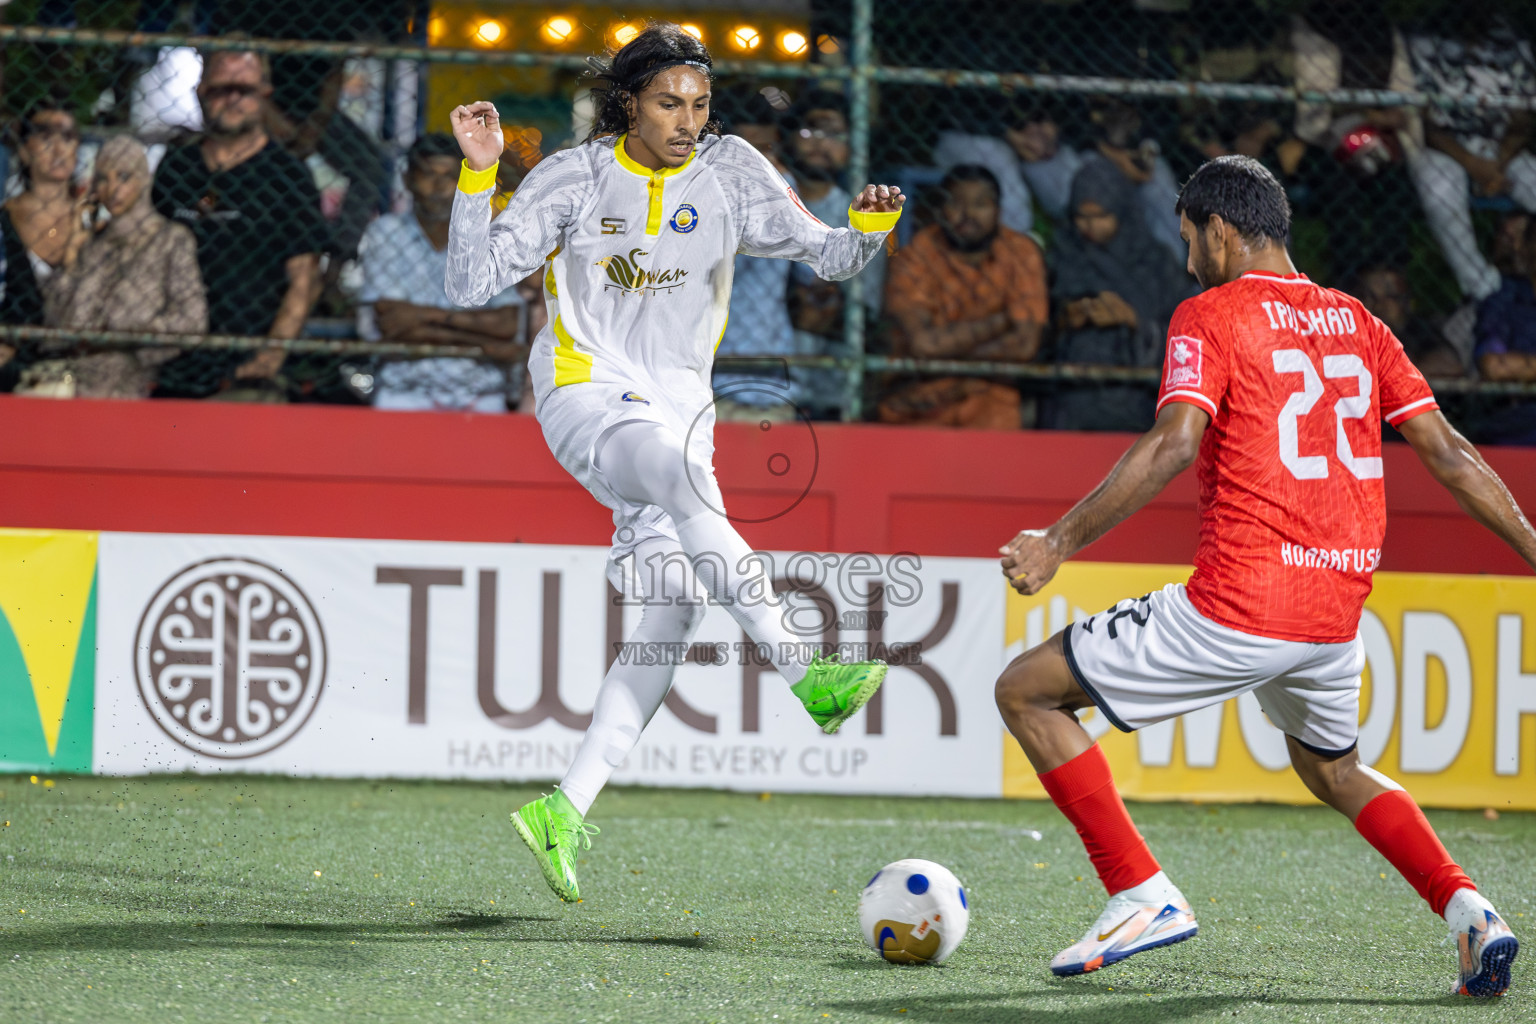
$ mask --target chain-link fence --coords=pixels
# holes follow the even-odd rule
[[[722,417],[809,414],[905,423],[1105,429],[1145,427],[1171,308],[1193,291],[1172,205],[1178,183],[1203,160],[1227,152],[1258,157],[1286,184],[1294,209],[1292,256],[1313,279],[1354,292],[1395,329],[1457,419],[1477,437],[1536,441],[1536,300],[1525,250],[1536,254],[1536,158],[1528,150],[1536,101],[1535,4],[1481,0],[981,0],[943,3],[858,0],[693,0],[645,10],[521,0],[272,0],[14,0],[4,8],[4,167],[4,386],[40,394],[112,394],[360,402],[392,407],[527,408],[520,357],[545,320],[539,280],[523,282],[478,311],[453,310],[442,288],[442,247],[457,161],[446,113],[460,101],[494,99],[509,133],[499,184],[508,192],[544,155],[582,140],[591,116],[586,56],[624,43],[650,18],[676,20],[711,46],[719,67],[715,106],[726,126],[766,152],[821,219],[845,224],[849,193],[867,180],[899,183],[911,199],[893,247],[854,281],[829,285],[803,267],[741,256],[716,383]]]

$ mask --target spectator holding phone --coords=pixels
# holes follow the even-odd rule
[[[0,242],[3,246],[5,262],[4,298],[0,303],[0,323],[41,325],[44,319],[43,286],[63,260],[66,247],[84,213],[84,191],[73,188],[81,135],[74,116],[60,100],[46,99],[31,106],[17,126],[17,152],[26,189],[0,208]],[[0,346],[0,353],[7,362],[16,352],[8,346]]]
[[[1158,144],[1144,129],[1143,119],[1135,107],[1121,100],[1110,98],[1099,102],[1091,116],[1097,138],[1095,150],[1085,159],[1077,173],[1081,175],[1090,164],[1109,164],[1118,172],[1126,183],[1134,188],[1139,202],[1140,216],[1150,238],[1161,244],[1180,263],[1185,259],[1185,246],[1179,234],[1180,222],[1174,210],[1179,188],[1170,166],[1161,154]],[[1102,175],[1102,166],[1095,174]]]
[[[192,231],[156,213],[150,198],[151,178],[144,146],[132,137],[118,136],[104,144],[96,160],[87,209],[101,208],[111,219],[100,229],[82,219],[76,222],[63,254],[60,271],[45,290],[47,325],[65,328],[196,334],[207,330],[207,306]],[[178,352],[162,347],[81,355],[68,360],[77,395],[84,397],[147,397],[153,384],[154,368]]]

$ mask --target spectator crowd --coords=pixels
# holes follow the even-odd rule
[[[849,303],[861,296],[866,351],[912,361],[946,360],[948,372],[866,374],[865,405],[878,422],[992,429],[1141,430],[1152,422],[1151,388],[1111,382],[1047,382],[1001,373],[1002,363],[1157,368],[1174,307],[1195,292],[1173,208],[1179,180],[1206,158],[1236,152],[1263,160],[1291,192],[1298,222],[1316,227],[1297,263],[1355,294],[1394,331],[1427,376],[1536,383],[1536,123],[1529,112],[1499,103],[1424,107],[1238,103],[1183,109],[1175,124],[1156,124],[1153,101],[993,93],[964,118],[928,119],[893,102],[875,116],[874,178],[903,185],[909,212],[857,284],[824,282],[805,266],[738,255],[723,355],[758,357],[752,368],[716,372],[718,417],[756,421],[840,416],[849,384],[841,370],[774,362],[792,356],[843,356]],[[460,162],[456,142],[441,131],[418,135],[397,161],[342,108],[334,68],[305,89],[285,79],[283,60],[234,48],[199,54],[194,78],[160,60],[124,89],[137,105],[125,124],[83,127],[77,105],[44,96],[17,117],[3,153],[11,172],[0,220],[0,322],[61,328],[59,341],[0,343],[0,389],[45,396],[366,402],[382,408],[529,411],[522,362],[544,315],[540,274],[473,310],[455,309],[443,289],[448,220]],[[1536,100],[1536,54],[1495,2],[1469,0],[1450,18],[1394,25],[1382,0],[1316,1],[1291,16],[1279,43],[1285,60],[1257,63],[1245,80],[1313,91],[1361,89]],[[848,224],[851,111],[838,84],[803,79],[797,95],[761,82],[719,82],[714,107],[726,131],[743,136],[772,162],[812,214],[834,227]],[[315,308],[329,294],[349,323],[330,335],[422,346],[474,346],[484,355],[391,359],[290,355],[283,349],[111,348],[74,344],[70,330],[297,337],[316,327]],[[1536,444],[1536,402],[1515,398],[1480,403],[1472,432],[1489,441]],[[538,132],[510,131],[501,199],[541,157]],[[1424,266],[1435,267],[1460,301],[1423,302]],[[144,117],[148,80],[159,82],[160,118]],[[327,198],[325,173],[346,181],[340,197]],[[185,98],[164,99],[179,73]],[[957,362],[992,364],[961,373]]]

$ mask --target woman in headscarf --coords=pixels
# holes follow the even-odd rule
[[[1195,283],[1152,236],[1143,219],[1137,187],[1106,159],[1090,156],[1072,182],[1068,227],[1058,238],[1052,299],[1057,308],[1056,361],[1132,367],[1160,366],[1167,325],[1177,304],[1197,291]],[[1155,402],[1154,389],[1122,385],[1063,384],[1048,406],[1045,423],[1054,429],[1142,431],[1153,425]]]
[[[195,240],[190,230],[159,215],[152,207],[149,170],[144,146],[133,138],[118,135],[104,144],[95,162],[92,197],[112,218],[98,232],[82,226],[71,240],[63,256],[63,269],[46,288],[47,325],[62,328],[196,334],[207,331],[206,297],[197,262]],[[83,397],[147,397],[152,387],[155,368],[178,353],[176,349],[162,347],[78,355],[67,360],[67,370],[74,377],[75,393]],[[67,344],[52,347],[54,352],[69,351]]]

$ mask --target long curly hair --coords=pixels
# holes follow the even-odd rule
[[[587,59],[594,77],[607,84],[594,90],[597,112],[586,142],[627,132],[631,125],[631,104],[662,69],[683,62],[702,67],[696,68],[712,81],[712,57],[702,42],[687,33],[678,24],[666,22],[650,22],[636,37],[608,57]],[[700,136],[722,133],[719,120],[711,119],[700,131]]]

